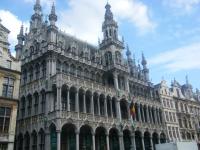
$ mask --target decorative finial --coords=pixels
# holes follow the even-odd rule
[[[128,58],[129,56],[130,58],[131,54],[128,44],[127,44],[126,48],[127,46],[127,51],[126,54]]]

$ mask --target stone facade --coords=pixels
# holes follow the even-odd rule
[[[172,82],[171,87],[167,87],[166,81],[162,81],[161,84],[156,85],[157,88],[161,96],[165,117],[164,117],[167,127],[168,136],[171,142],[172,141],[176,141],[174,140],[183,141],[196,141],[199,146],[200,140],[200,129],[199,131],[200,125],[199,119],[200,117],[200,93],[197,89],[196,92],[193,92],[192,86],[189,82],[187,76],[186,78],[186,84],[182,85],[181,85],[175,80]]]
[[[103,35],[103,39],[97,47],[82,41],[74,37],[60,31],[56,25],[57,17],[54,4],[49,15],[49,20],[42,21],[42,8],[39,0],[36,0],[34,7],[34,13],[31,18],[30,25],[30,32],[24,33],[22,27],[18,36],[18,43],[16,46],[17,59],[21,60],[22,77],[21,78],[19,111],[17,122],[16,150],[21,150],[45,150],[92,150],[109,150],[124,150],[133,149],[142,150],[154,149],[157,143],[163,143],[167,141],[166,127],[163,118],[162,104],[159,95],[154,86],[149,80],[149,71],[147,67],[147,62],[143,54],[141,65],[135,63],[135,58],[131,56],[131,53],[127,45],[126,52],[127,59],[123,58],[122,53],[125,49],[124,45],[124,41],[118,38],[118,27],[117,23],[113,18],[110,4],[106,5],[105,19],[102,26]],[[135,116],[130,116],[129,107],[133,100],[135,108]]]
[[[17,112],[18,102],[19,93],[20,79],[20,67],[21,65],[19,61],[17,60],[12,56],[11,55],[9,50],[8,35],[10,31],[3,26],[0,21],[0,149],[3,150],[12,150],[14,147],[14,141],[16,125]]]

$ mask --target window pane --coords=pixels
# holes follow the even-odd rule
[[[13,93],[13,88],[14,87],[10,86],[8,88],[8,94],[7,92],[8,97],[12,97]]]
[[[5,77],[4,78],[4,84],[8,84],[9,78]]]
[[[9,128],[10,118],[5,118],[4,133],[8,133]]]
[[[14,85],[14,79],[10,78],[9,81],[9,85]]]
[[[0,107],[0,116],[4,116],[5,114],[5,107]]]
[[[6,108],[6,115],[7,117],[10,116],[11,113],[11,109],[10,108]]]
[[[4,132],[3,131],[3,128],[4,118],[2,117],[0,117],[0,133]]]
[[[3,85],[2,97],[3,96],[7,97],[5,96],[7,96],[7,91],[8,85]]]

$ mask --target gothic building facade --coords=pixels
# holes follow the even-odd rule
[[[149,80],[149,71],[145,57],[142,54],[142,60],[141,65],[136,63],[127,45],[126,52],[127,59],[123,58],[122,52],[125,50],[124,41],[118,38],[118,23],[114,20],[109,3],[105,7],[106,11],[102,27],[103,39],[97,47],[92,45],[60,31],[56,25],[57,17],[54,4],[52,7],[48,20],[42,20],[42,8],[39,0],[36,0],[34,7],[34,13],[31,18],[30,25],[30,31],[24,34],[22,26],[18,39],[18,43],[16,46],[16,57],[22,62],[21,71],[22,73],[20,91],[20,99],[17,123],[16,150],[21,150],[110,150],[146,150],[155,149],[155,144],[161,143],[165,143],[167,139],[166,129],[163,117],[162,105],[159,95],[154,86]],[[135,116],[130,116],[129,107],[133,100],[135,108]]]

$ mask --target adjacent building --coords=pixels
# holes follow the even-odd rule
[[[10,31],[0,23],[0,149],[3,150],[12,150],[14,147],[14,143],[16,124],[17,113],[18,103],[19,90],[20,80],[20,69],[21,65],[19,61],[14,58],[11,54],[9,49],[8,36],[8,35]]]
[[[142,64],[136,64],[134,56],[132,56],[128,46],[125,48],[123,40],[119,39],[118,34],[118,23],[114,20],[109,3],[105,7],[106,10],[102,26],[103,38],[97,47],[78,39],[59,30],[56,25],[57,17],[54,4],[52,7],[48,20],[43,20],[42,13],[42,8],[39,0],[36,0],[34,7],[34,13],[31,17],[29,32],[24,34],[22,27],[18,39],[18,43],[16,49],[17,59],[21,60],[22,77],[21,78],[19,110],[17,122],[16,150],[73,150],[127,150],[131,149],[142,150],[147,150],[154,149],[157,143],[164,143],[167,139],[166,127],[163,117],[163,111],[160,97],[155,87],[149,80],[149,70],[147,67],[147,61],[142,53]],[[129,108],[132,101],[135,107],[135,115],[131,116],[129,112]],[[126,50],[126,60],[121,54]]]
[[[190,85],[187,76],[186,78],[186,82],[184,85],[180,85],[175,79],[171,84],[171,88],[167,86],[166,81],[163,80],[161,83],[156,86],[161,96],[164,113],[164,117],[167,127],[168,137],[170,141],[192,141],[192,140],[196,141],[199,146],[200,140],[200,124],[199,120],[200,116],[200,93],[197,89],[194,93],[191,83]]]

